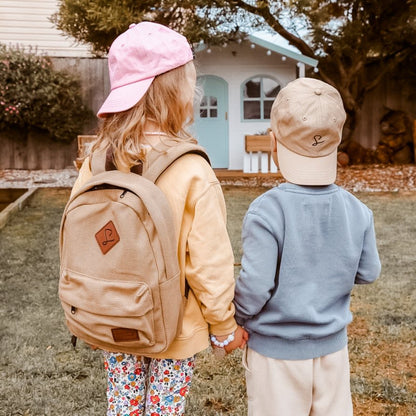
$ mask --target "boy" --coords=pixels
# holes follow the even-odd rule
[[[256,199],[251,205],[245,217],[242,231],[243,245],[242,269],[236,286],[235,301],[237,322],[247,330],[250,336],[244,358],[248,399],[248,414],[262,416],[352,416],[346,327],[353,320],[349,307],[351,290],[355,284],[372,283],[379,275],[381,267],[377,250],[372,212],[353,195],[334,184],[337,166],[337,150],[346,116],[340,94],[331,86],[316,79],[302,78],[290,83],[280,91],[272,107],[271,120],[271,141],[273,158],[287,182],[272,189]]]

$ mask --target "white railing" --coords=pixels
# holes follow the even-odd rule
[[[270,152],[256,151],[258,152],[245,152],[244,157],[243,172],[248,173],[277,173],[278,169],[273,160]]]
[[[278,170],[271,156],[270,147],[270,136],[267,134],[263,135],[245,135],[245,151],[243,165],[243,172],[248,173],[276,173]]]

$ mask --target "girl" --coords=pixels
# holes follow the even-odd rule
[[[245,332],[235,323],[233,306],[234,282],[232,248],[227,234],[225,205],[220,184],[208,163],[200,155],[188,154],[175,161],[158,179],[157,184],[167,197],[172,207],[176,228],[179,265],[181,270],[181,285],[189,287],[181,333],[163,354],[150,357],[142,357],[121,353],[103,352],[108,381],[108,415],[183,415],[194,367],[195,355],[209,346],[209,333],[213,345],[230,351],[245,344]],[[92,152],[110,148],[116,168],[126,172],[140,160],[146,170],[146,155],[176,144],[183,140],[194,141],[184,128],[192,121],[196,75],[191,47],[183,36],[159,24],[144,22],[132,26],[115,40],[109,51],[109,69],[111,91],[98,113],[103,122]],[[73,192],[92,177],[88,157],[82,165]]]

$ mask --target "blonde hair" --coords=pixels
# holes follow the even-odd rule
[[[182,66],[157,76],[142,99],[133,107],[126,111],[111,114],[106,117],[97,135],[97,140],[92,148],[92,152],[99,149],[111,149],[113,156],[113,160],[117,168],[129,168],[145,158],[144,144],[145,126],[147,122],[151,122],[162,132],[175,139],[197,142],[186,130],[187,126],[193,122],[193,89],[194,85],[190,85],[189,76],[193,63],[192,61]]]

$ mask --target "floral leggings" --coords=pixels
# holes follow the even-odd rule
[[[151,416],[184,415],[186,397],[189,391],[194,368],[194,357],[182,360],[164,359],[152,359],[144,357],[138,358],[134,355],[119,353],[103,352],[105,368],[107,372],[108,386],[107,390],[108,406],[107,416]]]

